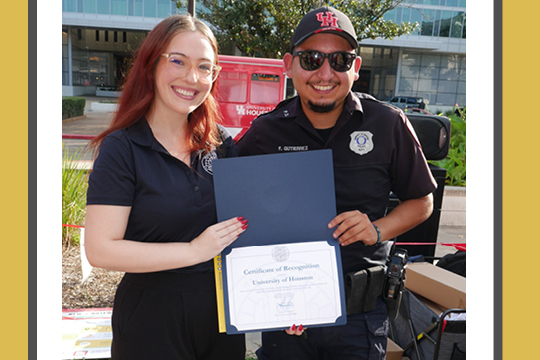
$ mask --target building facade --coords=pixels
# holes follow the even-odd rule
[[[355,85],[355,90],[369,93],[386,102],[396,95],[422,97],[428,101],[430,111],[442,111],[450,108],[455,104],[466,107],[466,0],[410,0],[385,14],[384,18],[398,23],[407,22],[417,22],[421,25],[413,33],[391,40],[378,39],[361,41],[359,52],[363,60],[359,81]],[[133,55],[148,32],[165,17],[178,13],[187,13],[186,9],[178,9],[172,0],[62,0],[62,77],[63,95],[116,95],[117,88],[122,82]],[[241,55],[231,46],[221,48],[223,54]]]

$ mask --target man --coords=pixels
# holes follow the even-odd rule
[[[361,60],[356,54],[358,43],[354,28],[346,15],[330,6],[310,11],[299,23],[293,36],[291,52],[283,56],[287,74],[292,80],[299,96],[281,102],[275,110],[256,119],[247,133],[236,145],[241,156],[304,150],[333,149],[337,212],[338,216],[327,225],[334,230],[333,236],[340,241],[344,275],[385,264],[391,246],[388,241],[426,220],[432,212],[432,193],[437,187],[411,127],[402,111],[365,94],[351,93],[353,82],[358,79]],[[385,359],[388,327],[388,312],[379,292],[373,302],[375,308],[360,312],[348,311],[347,325],[304,329],[298,323],[286,331],[266,332],[262,334],[262,346],[257,353],[259,359],[290,360],[317,359]],[[390,191],[398,196],[401,202],[389,215],[385,214]]]

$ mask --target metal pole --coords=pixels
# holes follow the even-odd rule
[[[188,13],[194,17],[196,17],[195,10],[195,4],[196,0],[188,0],[188,7],[187,9]]]

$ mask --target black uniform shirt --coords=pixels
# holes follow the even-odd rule
[[[112,133],[105,138],[94,163],[93,170],[90,175],[87,201],[88,205],[94,204],[132,206],[124,238],[130,240],[145,242],[189,242],[199,235],[209,226],[217,222],[214,193],[212,169],[212,160],[216,158],[237,156],[232,139],[228,134],[224,136],[224,144],[218,149],[207,154],[200,152],[191,156],[191,168],[170,154],[155,138],[145,118],[131,126]],[[209,261],[189,267],[173,270],[178,272],[213,271],[213,262]]]
[[[402,111],[392,106],[381,102],[366,94],[354,94],[350,92],[346,100],[343,111],[325,142],[307,118],[297,97],[283,101],[275,110],[255,119],[250,129],[237,143],[237,149],[240,156],[285,152],[325,149],[332,149],[333,156],[337,213],[358,210],[368,215],[372,222],[385,215],[390,192],[394,192],[401,201],[426,196],[434,191],[437,185],[431,174],[419,144],[410,124]],[[356,271],[378,264],[385,264],[390,244],[384,243],[380,246],[365,246],[361,241],[341,248],[344,272]]]

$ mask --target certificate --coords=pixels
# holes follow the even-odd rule
[[[345,324],[346,316],[340,246],[327,225],[336,215],[332,153],[330,149],[292,153],[285,153],[234,158],[217,159],[212,162],[217,214],[220,221],[243,215],[248,221],[248,229],[215,259],[216,286],[220,331],[230,334],[253,331],[286,329],[295,324],[313,327]]]
[[[231,326],[240,332],[254,330],[281,329],[288,328],[293,324],[308,326],[328,324],[334,325],[342,315],[341,306],[340,285],[335,248],[326,241],[315,241],[313,242],[291,243],[274,245],[234,248],[226,257],[228,292],[228,310]]]

